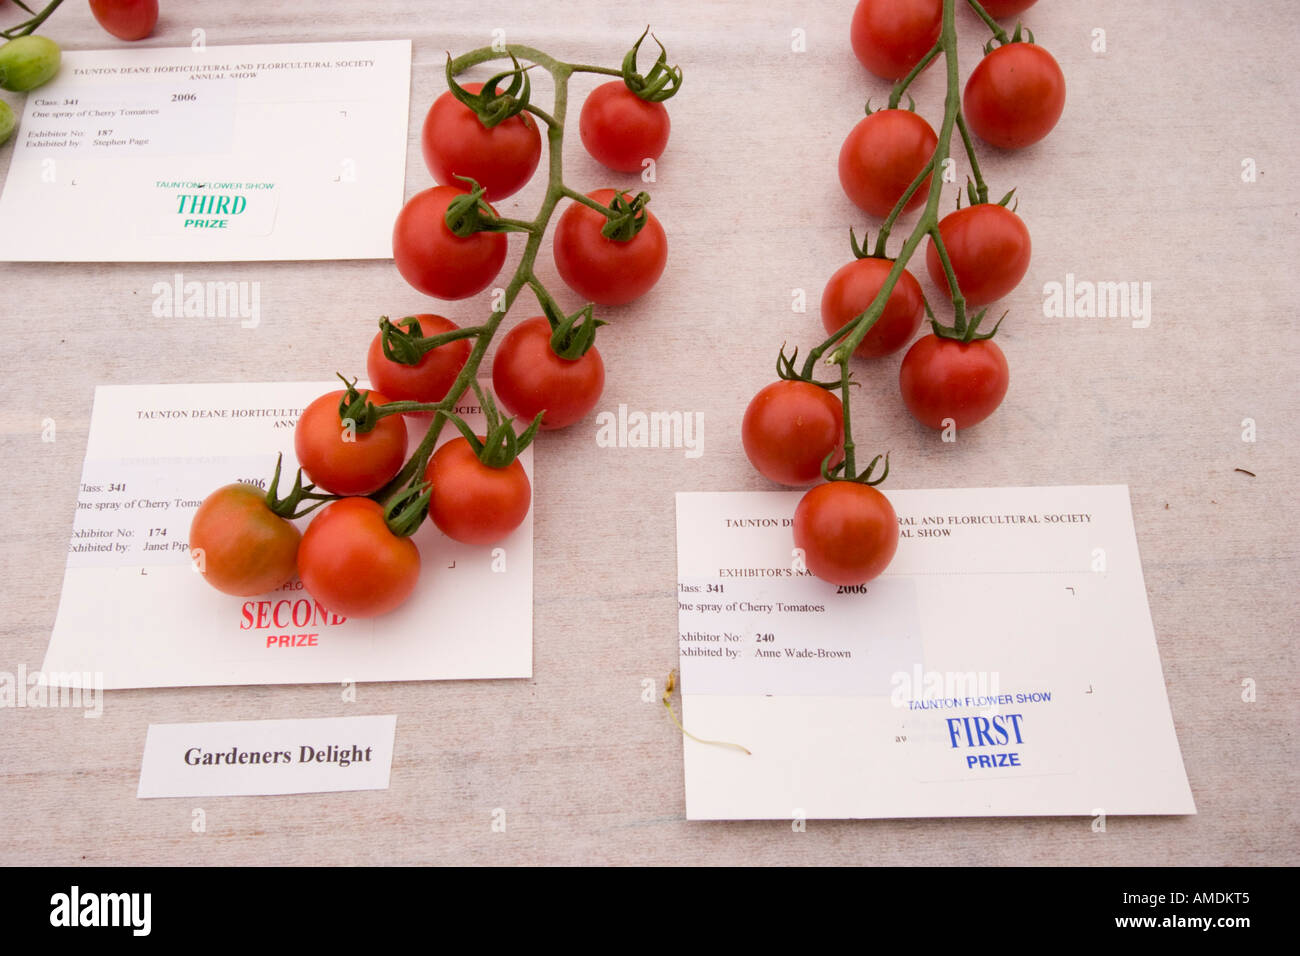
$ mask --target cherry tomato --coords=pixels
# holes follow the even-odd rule
[[[462,299],[477,294],[487,288],[500,271],[507,254],[507,241],[504,233],[479,232],[465,237],[456,236],[447,226],[444,217],[450,202],[464,193],[450,186],[437,186],[416,194],[404,206],[396,219],[393,235],[394,261],[401,275],[416,289],[424,294],[443,299]]]
[[[795,546],[803,550],[807,569],[822,580],[839,585],[856,585],[875,578],[885,570],[896,552],[899,538],[899,528],[896,513],[885,495],[872,486],[850,481],[834,481],[815,486],[804,495],[795,510],[793,531]]]
[[[851,42],[855,54],[864,67],[882,79],[896,80],[907,74],[938,41],[941,28],[942,0],[860,0],[854,12],[851,24]]]
[[[589,154],[606,167],[623,172],[641,172],[646,159],[657,160],[668,143],[670,128],[669,113],[662,102],[647,102],[631,91],[622,80],[618,80],[597,86],[585,101],[580,115],[579,130],[582,141]]]
[[[551,327],[545,317],[534,317],[520,323],[508,333],[498,348],[492,367],[493,389],[501,403],[512,415],[528,423],[540,412],[544,412],[541,428],[547,430],[562,428],[581,420],[590,412],[602,394],[605,376],[603,361],[595,345],[578,359],[570,360],[556,355],[550,345]]]
[[[844,439],[841,400],[829,391],[806,381],[782,380],[763,387],[747,406],[742,425],[742,440],[747,456],[756,469],[768,479],[781,484],[797,486],[810,484],[820,478],[822,462],[831,454],[831,466],[842,460]]]
[[[982,340],[966,343],[929,334],[917,340],[904,358],[900,368],[900,387],[904,403],[915,418],[928,427],[939,429],[946,427],[945,419],[950,419],[956,429],[969,427],[986,419],[1001,403],[1008,389],[1009,371],[1004,353],[993,340]]]
[[[367,357],[367,371],[370,383],[391,401],[406,400],[421,402],[438,402],[444,398],[467,361],[472,349],[470,339],[454,340],[425,353],[416,365],[406,365],[387,358],[383,352],[382,331],[372,340]],[[396,325],[409,329],[412,319],[418,320],[423,337],[430,337],[459,329],[457,324],[440,315],[421,314],[398,321]]]
[[[939,222],[939,229],[959,287],[969,306],[976,307],[990,303],[1006,295],[1016,287],[1028,270],[1031,253],[1031,240],[1025,224],[1014,212],[1000,205],[985,203],[963,208],[947,215]],[[931,278],[945,294],[949,293],[949,285],[936,249],[931,241],[926,252],[927,270]]]
[[[204,499],[192,519],[188,542],[195,564],[207,583],[223,593],[245,597],[263,594],[281,587],[294,576],[301,534],[291,522],[274,514],[266,505],[265,492],[253,485],[237,483],[219,488]]]
[[[1037,0],[981,0],[981,4],[987,13],[996,19],[1000,19],[1017,15],[1032,6]]]
[[[882,287],[893,264],[890,260],[871,257],[852,261],[835,272],[825,287],[821,301],[821,317],[828,334],[837,331],[868,308]],[[891,292],[883,312],[853,353],[861,358],[876,358],[898,351],[912,339],[924,318],[924,299],[918,280],[905,269]]]
[[[644,210],[648,220],[637,235],[626,241],[613,240],[602,235],[601,230],[608,220],[601,213],[575,201],[561,216],[555,232],[553,250],[558,272],[567,285],[587,300],[604,305],[620,305],[632,301],[647,292],[658,280],[666,265],[667,241],[665,232],[652,211]],[[599,189],[587,195],[594,200],[607,206],[614,195],[613,189]]]
[[[401,468],[405,461],[407,446],[407,434],[402,415],[387,415],[369,432],[360,432],[345,427],[339,416],[339,403],[345,393],[341,390],[323,395],[312,402],[301,414],[295,430],[295,452],[304,472],[318,487],[336,495],[367,495],[382,488]],[[390,400],[372,390],[368,399],[377,406]]]
[[[303,536],[298,555],[298,573],[307,591],[332,612],[351,618],[375,617],[390,612],[406,601],[414,591],[420,572],[420,555],[414,543],[408,538],[395,536],[385,522],[383,508],[370,498],[353,497],[331,502],[316,514]]]
[[[436,99],[427,114],[422,130],[422,151],[426,165],[436,182],[459,189],[469,187],[456,175],[472,177],[484,188],[486,198],[493,201],[510,196],[526,184],[537,168],[541,153],[541,139],[536,122],[530,114],[523,112],[508,118],[490,129],[483,126],[476,114],[447,91]],[[483,83],[466,83],[463,88],[469,93],[479,93]]]
[[[47,37],[35,34],[20,36],[0,44],[0,88],[15,92],[25,92],[36,88],[51,80],[58,73],[61,63],[61,49],[56,42]]]
[[[841,186],[852,202],[864,211],[883,218],[888,215],[911,183],[930,159],[937,144],[937,135],[928,122],[916,113],[901,109],[887,109],[875,112],[861,120],[846,137],[839,155],[838,169]],[[925,202],[930,177],[928,175],[903,208],[906,212]]]
[[[1065,100],[1065,77],[1051,53],[1036,44],[1016,42],[998,47],[981,60],[969,77],[964,91],[963,110],[972,131],[991,145],[1005,149],[1017,149],[1041,141],[1053,129],[1063,112]]]
[[[96,20],[108,33],[121,40],[132,41],[148,37],[157,23],[159,12],[159,0],[89,0],[89,6]]]
[[[517,459],[505,467],[497,468],[482,464],[464,437],[457,437],[439,447],[430,460],[424,477],[433,484],[429,514],[438,528],[449,537],[466,544],[485,545],[500,541],[516,529],[528,514],[531,500],[531,486],[522,465]]]

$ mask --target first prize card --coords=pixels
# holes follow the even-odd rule
[[[1127,486],[1086,486],[888,491],[902,530],[897,554],[884,575],[862,586],[833,586],[810,575],[793,547],[791,523],[801,492],[681,493],[677,496],[680,648],[683,724],[696,737],[738,743],[753,755],[688,739],[684,743],[687,813],[689,819],[772,819],[1195,813],[1170,710],[1146,598]]]
[[[411,57],[410,40],[395,41],[67,51],[55,79],[27,95],[0,206],[0,258],[11,261],[209,261],[391,258],[391,226],[403,203]]]
[[[346,619],[319,605],[296,578],[276,592],[249,598],[227,596],[208,586],[197,572],[186,541],[194,510],[213,489],[238,480],[267,483],[279,453],[285,454],[280,493],[291,488],[296,466],[293,451],[294,426],[303,407],[339,383],[306,383],[98,386],[61,598],[42,672],[49,684],[108,688],[530,677],[532,650],[532,516],[495,547],[478,547],[453,542],[428,520],[413,537],[421,557],[420,578],[412,598],[395,611],[375,619]],[[481,432],[483,416],[471,393],[455,411]],[[424,435],[424,426],[407,422],[411,450]],[[519,459],[532,480],[532,446]],[[440,435],[440,444],[459,434],[448,424]],[[305,529],[311,515],[297,521]]]

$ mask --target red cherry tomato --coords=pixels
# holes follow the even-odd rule
[[[567,285],[585,299],[601,305],[620,305],[633,301],[651,289],[665,269],[667,255],[666,234],[654,214],[646,209],[647,222],[632,239],[625,241],[609,239],[600,233],[608,218],[589,207],[574,201],[561,217],[554,236],[553,251],[558,272]],[[607,206],[614,195],[614,189],[599,189],[588,194],[589,198]]]
[[[414,591],[419,576],[420,560],[418,549],[409,538],[395,536],[385,523],[383,507],[369,498],[351,497],[332,502],[315,515],[303,537],[298,554],[298,573],[307,591],[330,611],[347,617],[362,618],[378,616],[390,612],[406,601]]]
[[[368,495],[380,489],[395,476],[405,462],[407,446],[407,434],[402,415],[387,415],[368,433],[346,428],[339,416],[339,403],[345,393],[341,390],[323,395],[312,402],[301,414],[295,430],[295,451],[300,464],[311,481],[324,490],[336,495]],[[368,399],[377,406],[390,400],[372,390]]]
[[[494,201],[513,195],[527,183],[537,168],[541,153],[541,139],[536,122],[527,111],[508,118],[493,128],[483,126],[476,114],[447,91],[436,99],[427,114],[422,130],[422,151],[426,165],[436,182],[459,189],[467,189],[468,185],[456,176],[472,177],[484,188],[486,199]],[[466,83],[463,88],[469,93],[479,93],[483,83]]]
[[[621,79],[597,86],[585,101],[580,115],[579,130],[582,141],[589,154],[606,167],[623,172],[641,172],[646,159],[657,160],[668,143],[670,128],[669,114],[663,103],[646,101],[631,91]]]
[[[907,74],[937,42],[941,31],[942,0],[860,0],[854,12],[851,24],[851,42],[855,54],[864,67],[883,79],[896,80]]]
[[[369,348],[367,358],[367,372],[371,384],[391,401],[406,400],[421,402],[437,402],[443,399],[468,360],[472,347],[469,339],[455,340],[426,352],[416,365],[407,365],[387,358],[383,353],[382,332],[376,334]],[[431,337],[458,329],[458,325],[441,315],[420,314],[399,320],[396,325],[409,329],[413,319],[418,320],[423,338]]]
[[[531,500],[530,482],[518,458],[505,467],[497,468],[483,464],[465,438],[458,437],[442,445],[433,455],[424,475],[433,486],[428,514],[442,532],[455,540],[472,545],[486,545],[498,542],[515,530],[527,516]]]
[[[807,569],[821,579],[837,585],[856,585],[875,578],[885,570],[895,554],[899,538],[899,528],[896,513],[887,498],[874,487],[852,481],[835,481],[814,486],[801,498],[794,515],[794,545],[803,550]]]
[[[1035,44],[1016,42],[998,47],[981,60],[969,77],[964,91],[963,110],[972,131],[984,141],[1004,149],[1017,149],[1041,141],[1053,129],[1063,112],[1065,100],[1065,77],[1058,64],[1049,52]]]
[[[159,0],[90,0],[89,5],[96,20],[108,33],[121,40],[132,41],[141,39],[150,35],[157,23],[159,12]]]
[[[867,309],[883,286],[893,264],[890,260],[871,257],[852,261],[835,272],[825,287],[821,301],[821,315],[826,333],[834,333]],[[924,298],[919,284],[911,272],[904,270],[891,292],[883,312],[853,353],[861,358],[876,358],[898,351],[912,339],[924,318]]]
[[[590,412],[602,394],[605,376],[603,361],[595,345],[578,359],[570,360],[556,355],[550,344],[552,329],[545,317],[534,317],[520,323],[508,333],[498,348],[492,367],[493,389],[501,403],[512,415],[528,423],[540,412],[544,412],[541,428],[547,430],[562,428],[581,420]]]
[[[1030,235],[1024,223],[1014,212],[1000,205],[985,203],[963,208],[947,215],[939,222],[939,229],[959,287],[969,306],[982,306],[1005,296],[1017,286],[1028,270],[1031,253]],[[929,276],[945,294],[949,294],[949,285],[935,246],[932,241],[927,248],[926,263]]]
[[[272,513],[266,504],[264,491],[250,484],[229,484],[213,492],[201,503],[192,520],[188,542],[195,565],[207,583],[223,593],[245,597],[263,594],[281,587],[295,575],[300,533],[291,522]]]
[[[981,4],[987,13],[996,19],[1000,19],[1017,15],[1032,6],[1037,0],[981,0]]]
[[[796,486],[806,485],[819,479],[823,460],[831,454],[830,465],[838,464],[843,456],[844,437],[841,400],[828,390],[805,381],[781,380],[765,387],[756,394],[747,407],[742,424],[742,440],[747,456],[755,468],[768,479],[781,484]]]
[[[883,218],[888,215],[911,183],[930,159],[937,144],[937,135],[928,122],[916,113],[901,108],[876,111],[862,120],[850,131],[839,153],[838,171],[842,187],[852,202],[864,211]],[[906,212],[925,202],[930,177],[928,175],[903,208]]]
[[[946,427],[945,419],[950,419],[956,429],[969,427],[986,419],[1001,403],[1008,389],[1009,371],[1004,353],[993,340],[982,340],[966,343],[929,334],[917,340],[904,358],[900,368],[900,388],[905,405],[916,419],[928,427],[939,429]]]
[[[437,186],[416,194],[404,206],[396,219],[393,235],[394,261],[401,275],[417,290],[427,295],[444,299],[463,299],[481,292],[489,286],[500,271],[506,257],[507,243],[505,233],[480,232],[464,237],[457,236],[447,227],[444,217],[451,201],[464,193],[450,186]]]

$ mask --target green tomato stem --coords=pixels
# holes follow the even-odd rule
[[[511,44],[501,51],[486,46],[453,59],[450,71],[456,75],[475,65],[512,56],[531,62],[547,70],[554,79],[554,100],[551,113],[544,115],[548,148],[548,187],[536,217],[532,222],[508,221],[528,237],[519,264],[505,289],[502,303],[478,329],[470,355],[444,399],[436,403],[410,403],[419,407],[405,410],[433,411],[433,419],[415,452],[393,479],[371,497],[382,502],[397,493],[425,469],[451,411],[476,382],[479,369],[493,337],[524,286],[528,285],[540,301],[555,301],[534,273],[535,262],[550,220],[559,201],[567,196],[590,205],[591,201],[567,188],[563,181],[563,139],[568,97],[567,81],[574,71],[621,73],[597,68],[570,65],[528,46]]]
[[[967,0],[970,7],[986,24],[999,42],[1004,44],[1009,41],[1007,35],[994,18],[990,16],[978,0]]]
[[[13,39],[31,34],[42,25],[49,16],[59,7],[63,0],[52,0],[42,11],[31,18],[4,31],[0,31],[0,35],[7,39]]]
[[[938,235],[938,207],[942,192],[942,176],[932,176],[925,207],[915,227],[904,243],[881,288],[869,307],[856,319],[854,328],[825,361],[831,364],[845,364],[884,309],[889,297],[908,263],[924,238],[930,234],[934,240],[950,283],[957,319],[964,329],[964,300],[956,284],[946,252]],[[934,152],[928,164],[932,171],[941,170],[950,153],[952,133],[961,112],[961,93],[958,66],[955,20],[955,0],[943,0],[941,33],[938,43],[944,54],[946,65],[946,89],[944,115]]]
[[[889,101],[889,109],[898,109],[903,94],[910,84],[943,49],[942,42],[937,42],[927,54],[913,67],[911,71],[898,82],[891,93]]]
[[[971,165],[972,173],[975,181],[978,199],[980,203],[986,203],[988,199],[988,188],[982,176],[977,157],[963,114],[959,112],[956,119],[956,127],[960,133],[967,156]]]

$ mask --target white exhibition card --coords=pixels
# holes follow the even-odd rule
[[[138,798],[314,793],[389,789],[395,731],[396,715],[169,724],[152,724],[148,727],[137,793]]]
[[[410,40],[67,51],[55,79],[27,95],[0,204],[0,259],[11,261],[204,261],[391,258],[391,228],[404,199],[411,51]]]
[[[205,583],[191,559],[187,539],[194,510],[211,491],[234,481],[269,482],[279,453],[285,454],[280,495],[291,489],[295,474],[294,427],[301,410],[315,398],[341,386],[336,382],[296,383],[103,386],[97,387],[60,604],[42,672],[51,685],[114,688],[531,677],[532,653],[532,514],[508,537],[494,546],[471,546],[450,540],[429,520],[412,536],[422,560],[414,595],[397,610],[377,618],[342,618],[317,603],[296,578],[276,592],[247,599],[220,593]],[[482,434],[483,416],[471,395],[455,411]],[[424,435],[424,425],[407,424],[411,450]],[[531,445],[519,459],[532,481]],[[453,425],[444,426],[439,444],[459,436]],[[295,522],[305,529],[311,515]]]
[[[887,572],[864,586],[840,587],[810,576],[793,547],[792,517],[802,492],[686,493],[677,494],[680,668],[684,727],[699,738],[737,743],[753,753],[684,740],[688,819],[778,819],[1195,813],[1169,706],[1151,621],[1126,485],[975,489],[889,490],[902,532],[897,553]]]

